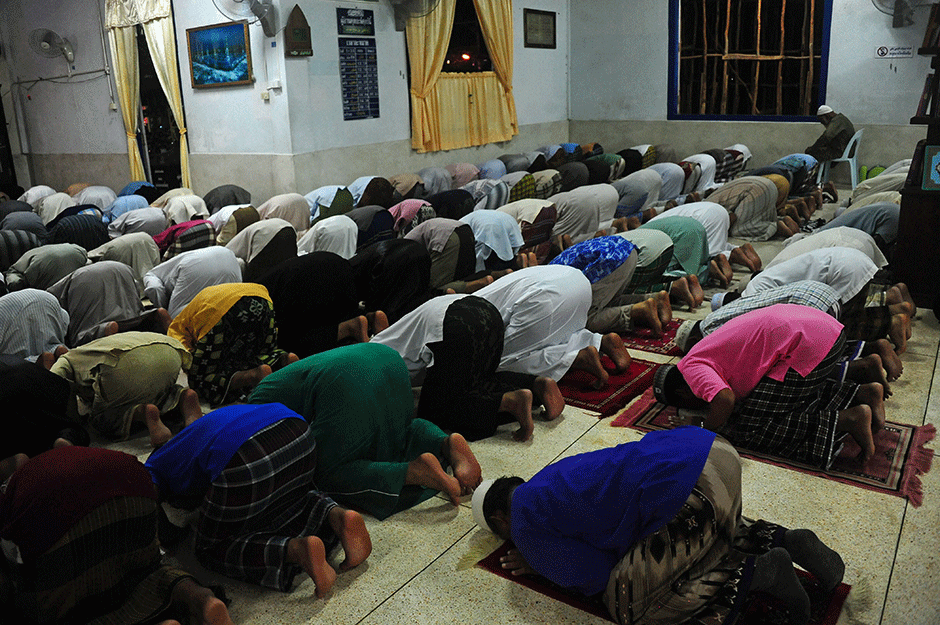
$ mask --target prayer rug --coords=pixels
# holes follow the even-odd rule
[[[602,355],[601,360],[604,367],[610,374],[609,382],[601,389],[594,389],[591,385],[596,379],[586,371],[572,370],[566,373],[558,384],[567,404],[600,413],[602,417],[611,415],[625,406],[634,398],[651,388],[656,369],[661,365],[638,359],[633,359],[626,372],[620,374],[614,373],[614,364],[606,355]]]
[[[501,567],[500,558],[506,554],[510,548],[510,543],[504,542],[494,551],[479,561],[477,565],[494,574],[526,587],[534,591],[602,619],[613,622],[606,608],[599,598],[588,597],[574,591],[567,590],[542,577],[529,575],[515,576]],[[818,591],[814,592],[816,587],[814,579],[809,573],[795,569],[814,603],[809,625],[836,625],[851,586],[843,583],[839,585],[827,602],[817,600]],[[787,622],[775,599],[758,594],[756,600],[752,601],[738,620],[738,625],[766,625]]]
[[[684,319],[673,318],[663,329],[663,337],[653,337],[651,328],[639,328],[627,334],[621,334],[626,348],[671,356],[683,354],[675,342],[676,333]]]
[[[883,429],[875,436],[876,454],[862,467],[854,460],[861,449],[849,435],[843,439],[842,448],[829,470],[824,471],[779,457],[751,452],[742,448],[738,449],[742,456],[768,463],[867,489],[907,498],[915,508],[921,505],[923,498],[920,475],[929,471],[933,457],[932,450],[923,447],[934,438],[936,431],[933,425],[915,426],[888,421]],[[669,418],[676,412],[676,408],[657,403],[651,388],[611,422],[613,427],[629,427],[643,431],[670,429]]]

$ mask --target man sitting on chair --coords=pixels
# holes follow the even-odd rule
[[[826,105],[821,105],[817,111],[817,117],[826,129],[813,145],[806,148],[804,152],[814,157],[820,162],[835,159],[841,157],[846,147],[856,131],[851,121],[843,114],[834,112],[832,108]]]

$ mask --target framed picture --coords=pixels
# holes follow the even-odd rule
[[[940,190],[940,146],[932,145],[928,145],[925,149],[925,153],[923,167],[923,172],[922,189],[931,191]]]
[[[236,86],[252,84],[254,80],[248,26],[248,21],[237,21],[187,29],[187,37],[192,83],[194,89]]]
[[[556,13],[554,12],[530,9],[524,9],[524,47],[537,48],[556,49]]]

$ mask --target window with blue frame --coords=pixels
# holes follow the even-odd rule
[[[670,0],[670,34],[669,119],[814,120],[817,107],[825,99],[832,0]]]

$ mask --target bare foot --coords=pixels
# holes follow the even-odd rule
[[[904,301],[908,302],[914,305],[915,303],[905,283],[898,283],[893,286],[899,290]],[[910,314],[916,314],[916,305],[914,311]]]
[[[111,336],[119,332],[119,325],[117,321],[111,321],[105,325],[101,336],[106,337]]]
[[[490,276],[495,280],[510,274],[514,271],[511,269],[505,269],[503,270],[498,270],[490,272]]]
[[[612,223],[612,227],[616,233],[625,232],[629,230],[628,221],[626,217],[622,217],[615,219]]]
[[[60,345],[54,350],[53,355],[55,359],[58,359],[69,351],[67,347],[63,345]]]
[[[43,352],[37,359],[37,363],[47,370],[50,370],[57,359],[52,353],[47,352]]]
[[[519,253],[521,254],[517,254],[516,259],[517,265],[521,268],[526,268],[528,265],[528,260],[526,254]]]
[[[535,380],[533,387],[534,402],[542,405],[544,409],[542,415],[545,420],[550,421],[559,417],[563,411],[565,404],[564,398],[556,382],[551,378],[543,376],[538,376]]]
[[[171,595],[171,601],[175,604],[184,606],[190,617],[190,622],[202,625],[233,625],[224,602],[217,598],[210,589],[201,586],[190,578],[186,578],[176,584]]]
[[[754,271],[759,271],[762,267],[762,260],[751,243],[745,243],[740,246],[747,258],[749,258],[752,264],[755,268]]]
[[[344,571],[354,568],[366,560],[371,553],[372,549],[371,539],[362,517],[358,512],[336,506],[329,512],[329,522],[334,533],[339,539],[344,550],[345,558],[339,567],[339,571]]]
[[[499,410],[501,412],[506,412],[512,414],[516,419],[520,426],[513,434],[514,440],[522,442],[529,440],[532,436],[534,429],[534,425],[532,417],[533,393],[528,389],[518,389],[503,394]]]
[[[473,293],[478,290],[493,283],[494,279],[493,275],[488,275],[483,278],[465,283],[466,285],[464,293]]]
[[[565,234],[560,237],[562,251],[574,245],[570,235]]]
[[[605,230],[597,230],[592,238],[598,238],[607,236],[607,231]]]
[[[53,448],[57,449],[64,447],[72,446],[74,444],[69,440],[61,437],[56,439],[53,443]]]
[[[888,381],[894,381],[898,379],[903,372],[903,365],[900,359],[888,340],[883,338],[871,343],[874,350],[880,357],[887,374]]]
[[[255,368],[236,372],[231,376],[228,395],[232,391],[237,391],[245,389],[253,389],[259,382],[272,373],[272,368],[266,364],[262,364]]]
[[[656,301],[657,307],[657,312],[661,322],[664,326],[671,322],[673,317],[671,304],[669,298],[669,294],[665,291],[661,291],[652,297]]]
[[[643,214],[643,219],[636,217],[628,217],[626,223],[628,230],[632,230],[638,228],[646,221],[648,221],[654,217],[655,213],[650,214],[649,208]]]
[[[368,329],[369,334],[373,336],[383,331],[390,326],[387,316],[383,311],[380,310],[373,313],[367,313]]]
[[[611,332],[602,337],[601,346],[601,352],[609,357],[614,363],[616,372],[621,373],[627,370],[631,363],[631,357],[620,336],[616,333]]]
[[[910,317],[902,314],[892,315],[888,335],[889,340],[894,344],[896,354],[901,355],[906,351],[907,341],[910,335]]]
[[[655,299],[651,298],[644,301],[632,305],[630,315],[634,327],[640,326],[650,328],[654,337],[662,336],[663,333],[662,324],[659,317],[657,303]]]
[[[287,562],[301,567],[314,581],[316,588],[316,595],[322,599],[331,589],[337,578],[336,572],[329,564],[326,559],[326,553],[324,544],[318,536],[306,536],[291,539],[287,544]]]
[[[358,316],[340,323],[337,327],[337,343],[349,338],[356,343],[363,343],[369,341],[368,326],[368,320],[366,316]]]
[[[733,271],[730,263],[724,254],[718,254],[714,259],[719,269],[723,274],[728,285],[733,279]]]
[[[436,456],[432,453],[427,452],[422,454],[417,458],[409,462],[406,473],[405,484],[416,485],[442,492],[446,494],[454,506],[460,505],[459,499],[461,495],[461,485],[459,481],[445,472]]]
[[[460,433],[453,433],[444,441],[442,453],[450,464],[454,475],[460,487],[461,493],[470,494],[482,481],[482,473],[481,468],[465,438]]]
[[[141,404],[136,407],[132,414],[132,420],[137,421],[141,421],[145,423],[149,432],[151,445],[155,448],[160,447],[170,440],[172,434],[168,427],[162,422],[159,410],[154,404]]]
[[[880,355],[876,353],[872,353],[864,357],[850,362],[849,361],[847,374],[851,380],[861,383],[877,382],[884,387],[884,397],[891,397],[891,392]]]
[[[30,458],[21,452],[0,461],[0,482],[4,482],[8,479],[20,468],[27,463]]]
[[[670,290],[670,296],[677,301],[688,305],[690,311],[694,310],[697,306],[696,299],[692,292],[688,281],[688,277],[682,277],[673,281]]]
[[[184,389],[181,394],[178,403],[179,410],[184,419],[184,426],[187,426],[203,416],[202,410],[197,393],[191,389]]]
[[[299,361],[299,356],[292,352],[288,352],[281,355],[278,362],[278,369],[282,368]]]
[[[752,272],[759,270],[759,266],[754,263],[752,258],[748,256],[742,246],[740,246],[733,249],[730,254],[730,259],[731,263],[742,265],[746,266]]]
[[[609,379],[609,375],[603,368],[599,353],[597,349],[592,345],[581,349],[572,364],[570,368],[576,370],[583,370],[593,375],[596,379],[592,386],[594,389],[599,389],[606,385]]]
[[[839,412],[837,426],[837,431],[849,433],[862,449],[857,459],[864,464],[874,455],[875,448],[872,430],[872,410],[866,405],[858,405]]]
[[[856,399],[871,409],[872,425],[872,432],[876,433],[884,427],[886,419],[883,388],[881,384],[875,382],[860,385],[856,394]]]
[[[535,252],[528,252],[527,256],[528,267],[538,266],[538,261]]]
[[[695,274],[688,274],[687,279],[690,290],[696,302],[696,307],[702,304],[705,298],[704,291],[697,275]],[[690,309],[694,311],[694,308]]]

